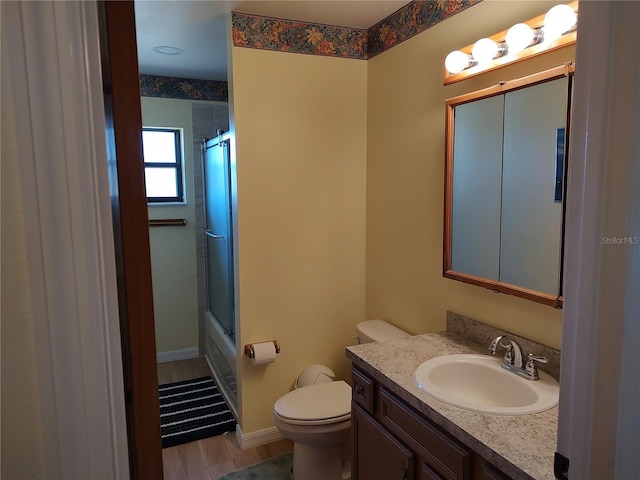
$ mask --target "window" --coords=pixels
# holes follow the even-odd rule
[[[179,129],[149,128],[144,127],[142,133],[146,191],[148,203],[184,203],[182,174],[181,135]]]

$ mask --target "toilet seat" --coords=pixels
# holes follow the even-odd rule
[[[274,403],[274,412],[282,422],[297,425],[324,425],[346,421],[350,419],[351,388],[344,380],[326,383],[316,384],[300,388],[286,394]]]

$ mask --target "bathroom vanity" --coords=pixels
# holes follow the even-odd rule
[[[457,353],[487,353],[486,347],[463,338],[455,333],[441,333],[420,335],[403,339],[347,347],[346,354],[353,364],[352,393],[352,476],[353,480],[400,479],[533,479],[538,480],[553,479],[553,459],[556,443],[557,419],[557,407],[536,414],[512,416],[480,413],[452,406],[435,399],[418,388],[413,378],[416,368],[430,358]]]

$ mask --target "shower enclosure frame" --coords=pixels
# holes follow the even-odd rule
[[[204,255],[204,289],[206,300],[206,307],[199,310],[200,320],[200,340],[201,349],[213,373],[214,378],[234,415],[238,418],[237,363],[237,351],[236,340],[237,326],[235,293],[236,289],[236,270],[237,262],[235,233],[234,186],[232,178],[230,153],[231,149],[232,137],[231,133],[227,132],[209,140],[205,139],[201,145],[200,163],[202,176],[202,197],[203,219],[202,229],[198,233],[201,238]],[[206,161],[206,151],[212,148],[219,148],[226,144],[225,168],[226,207],[228,214],[227,239],[215,232],[208,230],[207,220],[208,216],[207,208]],[[229,290],[230,314],[230,321],[227,329],[212,312],[210,306],[210,292],[211,280],[208,271],[211,254],[208,245],[211,241],[222,241],[230,243],[228,250],[228,267],[230,271],[227,281]]]

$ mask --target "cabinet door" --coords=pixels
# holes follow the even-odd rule
[[[500,234],[500,281],[556,296],[559,291],[562,243],[563,213],[562,199],[555,196],[557,162],[563,163],[564,153],[564,134],[567,116],[567,77],[509,92],[505,95],[504,112],[504,141],[502,175],[502,204]],[[558,129],[563,130],[559,138]]]
[[[353,457],[352,472],[353,480],[411,480],[415,478],[413,453],[397,440],[354,403],[352,403],[352,435]]]

